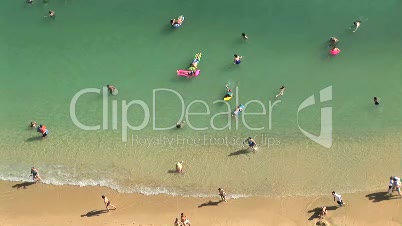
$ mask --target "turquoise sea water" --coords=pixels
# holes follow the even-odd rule
[[[402,112],[401,46],[402,30],[396,25],[402,18],[400,1],[378,1],[363,2],[337,1],[335,5],[328,1],[205,1],[93,1],[51,0],[47,3],[36,0],[31,7],[22,2],[6,0],[0,3],[0,24],[3,30],[0,40],[0,77],[5,93],[0,97],[2,126],[0,130],[0,178],[7,180],[22,180],[34,164],[39,170],[46,183],[108,186],[124,192],[165,193],[180,195],[213,195],[217,187],[224,187],[230,193],[240,195],[299,195],[322,194],[334,189],[344,192],[384,188],[389,176],[402,174],[401,124]],[[297,111],[300,104],[314,93],[317,104],[299,112],[299,126],[318,136],[320,128],[320,107],[333,107],[333,146],[327,149],[311,141],[300,132],[297,122]],[[127,142],[122,142],[122,103],[140,99],[148,106],[150,113],[149,123],[141,130],[127,130]],[[86,125],[102,125],[98,131],[84,131],[77,127],[70,118],[70,102],[77,92],[86,88],[101,88],[107,84],[115,85],[119,91],[118,96],[107,96],[107,117],[104,116],[104,102],[102,94],[90,93],[80,97],[76,106],[77,118]],[[183,100],[186,108],[196,99],[207,103],[210,114],[190,116],[184,129],[157,130],[152,127],[170,127],[179,120],[183,109],[178,95],[171,92],[152,93],[161,88],[175,90]],[[265,127],[257,131],[249,130],[239,118],[238,125],[229,115],[236,105],[257,99],[265,106],[267,113],[263,115],[247,115],[246,122],[253,127]],[[176,76],[175,70],[186,68],[198,51],[203,53],[199,66],[201,73],[199,77],[188,79]],[[143,110],[136,104],[127,111],[128,123],[139,126],[145,118]],[[45,124],[51,133],[44,141],[27,126],[31,120]],[[340,38],[341,55],[329,59],[327,41],[332,35]],[[238,91],[228,107],[223,103],[213,103],[225,94],[225,85],[228,81]],[[241,141],[248,136],[255,136],[260,145],[257,153],[247,153]],[[319,104],[319,90],[332,85],[332,101]],[[169,20],[180,15],[186,16],[183,25],[177,29],[169,27]],[[268,112],[282,83],[287,88],[280,102]],[[184,160],[185,174],[179,175],[169,172],[179,160]],[[244,113],[261,112],[263,107],[255,102],[248,104]],[[199,102],[190,106],[190,112],[206,112],[206,107]],[[356,19],[362,20],[362,25],[355,34],[349,28]],[[233,65],[232,60],[235,53],[244,56],[241,65]],[[117,105],[117,128],[113,129],[113,100]],[[49,9],[56,10],[56,19],[45,18]],[[381,106],[374,106],[372,99],[375,95],[381,98]],[[216,130],[211,127],[211,119],[214,126],[222,128],[229,122],[231,129]],[[250,37],[247,41],[240,39],[243,31]],[[190,125],[198,128],[207,127],[206,131],[190,129]],[[105,117],[108,129],[102,126]],[[215,117],[218,113],[228,112]]]

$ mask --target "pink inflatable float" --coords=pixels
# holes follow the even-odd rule
[[[180,76],[189,77],[193,77],[193,76],[195,77],[199,75],[200,74],[200,70],[193,71],[189,70],[177,70],[177,75]]]
[[[334,56],[339,54],[341,52],[339,48],[334,48],[330,50],[329,53]]]

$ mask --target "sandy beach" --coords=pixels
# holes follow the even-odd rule
[[[193,225],[220,225],[224,226],[257,225],[316,225],[318,221],[316,213],[317,208],[324,205],[328,207],[327,225],[402,225],[401,205],[402,201],[396,193],[391,197],[387,198],[384,191],[363,192],[351,194],[342,194],[347,205],[337,209],[331,195],[319,197],[301,197],[263,198],[256,197],[231,200],[219,203],[219,197],[213,198],[191,198],[160,195],[150,196],[135,194],[122,194],[108,188],[100,187],[57,186],[24,182],[0,182],[0,196],[1,200],[0,209],[0,226],[14,226],[25,225],[29,226],[66,225],[85,225],[89,226],[102,225],[144,225],[173,225],[174,219],[184,212]],[[108,196],[112,203],[117,206],[117,210],[106,212],[101,198],[102,193]]]

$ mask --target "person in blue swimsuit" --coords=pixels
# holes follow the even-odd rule
[[[250,137],[249,137],[244,141],[248,143],[250,149],[251,148],[254,152],[256,149],[256,141]]]
[[[234,54],[234,64],[240,64],[241,62],[242,56],[240,56],[236,54]]]

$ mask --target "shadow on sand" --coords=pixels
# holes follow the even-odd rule
[[[379,202],[387,200],[397,199],[401,197],[397,196],[395,196],[387,195],[387,192],[375,192],[377,193],[372,193],[365,196],[368,198],[368,199],[373,201],[374,202]]]
[[[91,210],[93,211],[89,211],[88,213],[81,215],[81,217],[87,217],[100,216],[98,215],[106,213],[109,211],[105,210]]]
[[[182,173],[175,171],[177,170],[168,170],[168,173],[176,174],[180,174]]]
[[[198,206],[198,208],[200,208],[206,206],[217,206],[223,201],[210,201],[212,200],[209,201],[204,203]]]
[[[248,154],[251,152],[247,149],[242,149],[237,151],[236,151],[229,154],[228,156],[236,156],[244,154]]]
[[[321,208],[322,207],[318,207],[314,209],[308,211],[308,213],[313,213],[308,220],[310,221],[316,218],[320,218]],[[333,210],[335,210],[339,207],[337,206],[331,206],[327,207],[327,209],[328,211]]]
[[[42,140],[42,136],[37,136],[33,137],[26,139],[26,143],[27,142],[39,141]]]
[[[25,182],[17,184],[16,184],[11,187],[14,188],[18,189],[22,187],[24,189],[29,186],[35,184],[35,182]]]

